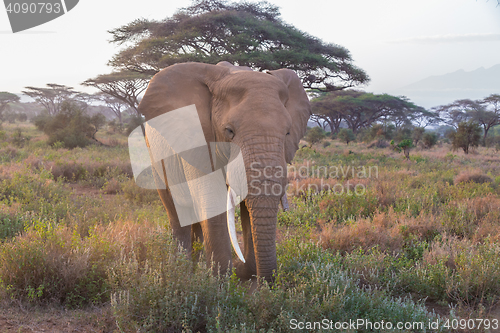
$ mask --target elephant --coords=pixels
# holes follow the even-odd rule
[[[242,279],[262,278],[271,283],[277,270],[276,241],[277,215],[281,198],[287,198],[285,193],[287,182],[286,165],[291,162],[298,148],[299,140],[304,136],[311,111],[309,101],[300,79],[294,71],[287,69],[270,70],[266,72],[255,71],[248,67],[235,66],[227,62],[221,62],[216,65],[191,62],[172,65],[158,72],[151,80],[139,106],[139,110],[145,117],[146,121],[190,105],[195,105],[206,142],[227,142],[239,146],[250,191],[240,204],[244,259],[234,263],[237,276]],[[203,241],[207,260],[218,273],[224,273],[233,268],[230,233],[227,224],[234,229],[234,215],[221,214],[187,226],[181,226],[172,195],[171,187],[167,183],[165,188],[158,188],[158,192],[167,213],[174,237],[180,245],[191,255],[194,240]]]

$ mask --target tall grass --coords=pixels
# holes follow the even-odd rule
[[[299,149],[291,168],[302,171],[289,175],[289,211],[278,214],[278,270],[275,284],[250,293],[248,286],[233,276],[213,277],[203,260],[194,262],[178,250],[169,230],[166,214],[156,192],[138,188],[132,179],[126,147],[119,143],[125,139],[113,136],[116,146],[68,150],[46,146],[45,137],[27,125],[21,130],[32,138],[22,146],[16,147],[9,141],[0,143],[0,299],[21,302],[83,308],[111,303],[114,319],[122,331],[253,332],[290,331],[290,319],[313,321],[325,318],[340,321],[356,318],[398,321],[427,321],[438,317],[426,310],[426,305],[435,304],[455,309],[450,314],[468,318],[485,317],[500,301],[500,158],[491,150],[479,148],[475,154],[450,153],[446,143],[427,151],[415,149],[409,162],[387,148],[367,148],[366,144],[350,144],[348,151],[343,143],[332,141],[329,146]],[[377,168],[369,177],[357,173],[321,174],[311,166],[331,168]],[[10,138],[16,128],[5,125],[4,138]],[[355,185],[364,191],[353,194]]]

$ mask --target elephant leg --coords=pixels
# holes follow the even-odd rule
[[[196,223],[192,225],[191,230],[191,240],[194,244],[194,242],[198,242],[203,243],[203,233],[202,228],[200,223]]]
[[[255,255],[253,240],[252,236],[250,218],[249,213],[244,201],[240,203],[241,220],[243,236],[244,245],[244,249],[243,254],[245,259],[245,263],[239,261],[235,264],[236,268],[236,273],[239,278],[243,280],[246,280],[250,279],[257,274]]]
[[[201,222],[201,226],[203,231],[203,235],[205,251],[207,263],[210,267],[213,264],[212,267],[214,274],[224,274],[232,269],[232,259],[231,246],[227,224],[227,220],[225,214],[221,214],[207,220]]]
[[[175,207],[173,199],[170,192],[167,187],[167,189],[158,189],[159,195],[163,204],[166,209],[173,235],[177,241],[179,246],[183,248],[186,252],[189,257],[192,253],[191,230],[191,226],[187,226],[183,227],[180,224]]]

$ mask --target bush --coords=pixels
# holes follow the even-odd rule
[[[22,147],[29,142],[31,138],[28,136],[24,136],[21,129],[19,128],[17,128],[11,138],[12,143],[17,147],[21,148]]]
[[[411,140],[412,136],[412,129],[407,127],[402,127],[397,130],[394,136],[394,140],[399,142],[402,141],[407,140]]]
[[[340,140],[346,143],[347,145],[348,143],[355,140],[355,136],[352,130],[350,129],[342,128],[341,130],[340,128],[337,138]]]
[[[385,126],[381,124],[373,124],[372,126],[359,132],[359,137],[362,141],[367,142],[374,140],[379,140],[388,139],[393,136],[392,135],[394,130],[394,126],[393,125],[389,125]]]
[[[433,147],[437,142],[438,138],[437,134],[434,132],[425,132],[422,137],[422,142],[425,148],[429,149]]]
[[[390,146],[388,142],[386,140],[380,139],[381,140],[376,140],[370,143],[367,147],[368,148],[386,148]]]
[[[481,137],[481,133],[482,131],[480,126],[478,123],[471,121],[459,123],[457,131],[452,131],[448,133],[448,137],[449,137],[452,143],[452,147],[455,151],[460,148],[463,149],[464,153],[467,154],[469,153],[469,147],[478,147]]]
[[[416,127],[415,129],[414,127],[411,137],[416,147],[418,145],[419,141],[423,139],[424,134],[425,130],[423,127]]]
[[[326,136],[324,130],[319,127],[314,127],[312,128],[307,130],[307,131],[304,137],[304,140],[308,142],[310,147],[316,143],[317,143],[323,140]]]
[[[108,123],[109,131],[113,133],[123,133],[125,130],[123,123],[121,123],[115,119],[114,119]]]
[[[100,115],[88,116],[84,112],[77,104],[66,101],[62,104],[60,113],[54,116],[45,115],[37,117],[34,121],[37,128],[41,130],[49,136],[48,144],[53,145],[60,142],[66,148],[72,149],[78,147],[84,147],[91,143],[91,139],[95,139],[95,134],[104,123],[104,116]]]
[[[0,287],[2,291],[11,297],[31,302],[43,303],[49,301],[55,301],[69,307],[79,307],[91,304],[101,304],[109,300],[109,290],[107,282],[107,271],[110,261],[112,248],[107,240],[103,238],[97,230],[92,231],[90,236],[82,239],[79,234],[67,227],[60,226],[56,227],[48,220],[39,220],[25,234],[2,244],[0,248]]]
[[[470,182],[481,184],[486,183],[491,183],[493,182],[492,178],[488,176],[481,173],[472,173],[464,172],[455,177],[454,181],[454,185],[455,184]]]

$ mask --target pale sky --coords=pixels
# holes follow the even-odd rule
[[[379,93],[392,91],[432,75],[440,75],[462,69],[469,71],[482,67],[488,68],[500,62],[500,7],[495,0],[342,0],[317,0],[313,1],[295,0],[273,0],[269,2],[281,7],[282,20],[326,42],[339,44],[350,50],[355,64],[365,70],[371,78],[371,84],[362,88],[368,91]],[[6,11],[0,8],[0,90],[18,93],[26,86],[43,86],[47,83],[55,83],[73,86],[76,90],[93,91],[78,85],[85,80],[113,70],[105,64],[120,48],[107,42],[112,36],[106,31],[128,23],[137,18],[160,19],[172,15],[178,7],[187,7],[191,2],[187,0],[168,1],[148,0],[135,1],[123,0],[80,0],[77,6],[65,15],[43,25],[15,34],[11,32]]]

